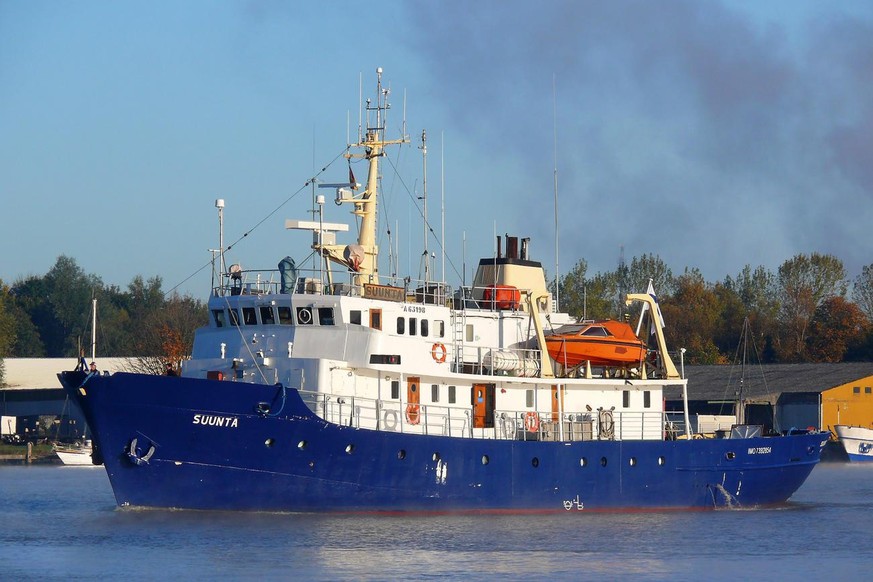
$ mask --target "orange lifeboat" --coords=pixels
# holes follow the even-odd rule
[[[641,363],[645,358],[647,349],[645,343],[638,338],[629,324],[612,320],[605,320],[576,325],[564,326],[545,338],[548,353],[556,362],[569,368],[581,365],[587,361],[596,366],[621,366]]]

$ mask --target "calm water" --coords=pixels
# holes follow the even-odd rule
[[[117,510],[104,469],[55,466],[0,466],[0,580],[119,579],[236,579],[371,580],[441,578],[446,579],[585,579],[706,580],[791,579],[870,580],[873,562],[873,466],[822,463],[785,509],[645,514],[572,514],[552,516],[498,516],[373,517]]]

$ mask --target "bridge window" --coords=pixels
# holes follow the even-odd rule
[[[436,333],[437,337],[441,337],[439,338],[445,337],[445,322],[441,320],[439,320],[435,322],[436,329]]]
[[[275,319],[273,310],[272,306],[261,306],[260,311],[261,323],[267,325],[275,323]]]
[[[623,399],[622,405],[625,409],[630,407],[630,391],[626,390],[623,391],[622,399]]]
[[[409,334],[413,336],[417,335],[417,318],[410,318],[409,323]]]
[[[236,310],[232,308],[228,310],[229,319],[232,326],[239,326],[240,324],[238,314]]]
[[[360,325],[362,321],[362,314],[361,310],[350,310],[350,323],[354,325]]]
[[[421,336],[426,338],[429,334],[429,321],[425,319],[423,319],[422,318],[420,327],[421,329]]]
[[[332,307],[319,307],[318,310],[319,321],[319,325],[328,326],[335,325],[334,315],[334,311]]]
[[[217,327],[223,327],[226,325],[225,314],[223,309],[216,310],[212,310],[213,318]]]
[[[256,325],[257,323],[255,307],[242,307],[243,322],[247,325]]]
[[[405,318],[403,317],[398,317],[397,320],[397,334],[401,335],[405,333]]]
[[[284,306],[277,307],[279,323],[282,325],[292,325],[292,311],[290,307]]]
[[[644,400],[644,408],[651,408],[651,395],[650,391],[647,390],[643,392]]]

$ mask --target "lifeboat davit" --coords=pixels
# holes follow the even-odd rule
[[[629,324],[613,320],[605,320],[561,327],[545,338],[548,353],[556,362],[568,368],[579,366],[587,361],[594,366],[622,366],[641,363],[645,358],[647,349],[645,343],[638,338]]]

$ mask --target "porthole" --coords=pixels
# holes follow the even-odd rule
[[[588,463],[587,464],[587,459],[586,457],[582,457],[580,460],[580,467],[586,467]]]
[[[300,440],[297,446],[299,448],[297,449],[304,450],[307,446],[308,442],[304,440]]]
[[[482,466],[483,465],[488,465],[490,460],[488,455],[483,455],[481,459]]]
[[[631,457],[629,460],[629,465],[632,467],[636,466],[637,462],[637,460],[635,457]]]
[[[400,460],[402,460],[406,458],[406,451],[402,449],[398,451],[397,458]]]
[[[350,454],[354,451],[354,447],[355,448],[353,444],[348,444],[345,449],[346,454]]]
[[[735,454],[734,452],[730,451],[729,451],[725,453],[725,458],[728,460],[734,460],[736,455]]]
[[[272,438],[267,438],[264,443],[267,448],[272,447],[274,444],[274,439]]]
[[[661,456],[659,456],[658,459],[658,464],[659,466],[663,466],[665,463],[665,457]]]
[[[535,468],[539,466],[539,459],[536,457],[534,457],[531,462],[532,466]]]
[[[606,457],[602,457],[600,460],[600,463],[602,467],[606,467],[608,463],[607,459]]]
[[[439,461],[441,457],[439,452],[434,452],[432,456],[433,461]]]

